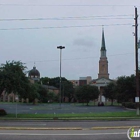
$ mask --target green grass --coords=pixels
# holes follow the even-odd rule
[[[72,103],[67,102],[63,103],[62,101],[62,104],[67,104],[80,105],[86,105],[86,103],[76,103],[78,102]],[[0,101],[0,104],[11,104],[16,103],[16,101],[14,102],[10,101],[12,102],[8,102],[4,101],[6,102]],[[98,105],[98,101],[97,100],[94,104],[94,101],[89,102],[89,105]],[[45,103],[40,103],[40,102],[37,104],[59,104],[59,102]],[[113,105],[119,105],[120,107],[121,103],[113,102]],[[111,102],[108,101],[108,103],[107,101],[105,105],[111,105]],[[26,104],[26,102],[22,102],[24,103],[21,102],[18,102],[20,105],[20,103],[22,104]],[[31,102],[27,103],[30,104],[34,104]]]
[[[102,118],[102,119],[105,118],[126,118],[124,117],[128,118],[131,117],[129,118],[133,117],[140,118],[140,116],[137,116],[135,111],[127,111],[125,112],[115,112],[111,113],[113,112],[101,113],[86,113],[70,114],[18,114],[18,118],[35,119],[52,119],[56,118],[61,119],[87,119]],[[15,118],[15,114],[8,114],[10,115],[6,115],[5,117],[0,117],[2,119]]]

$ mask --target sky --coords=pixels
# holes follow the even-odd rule
[[[99,64],[102,32],[102,28],[104,28],[105,40],[107,52],[109,75],[110,73],[110,79],[115,79],[119,76],[129,76],[135,73],[135,57],[134,26],[134,6],[138,7],[138,15],[140,15],[140,0],[69,0],[4,0],[0,0],[0,63],[4,63],[7,61],[21,61],[28,67],[27,71],[31,70],[35,64],[42,77],[49,77],[51,78],[60,76],[60,51],[56,46],[66,46],[62,51],[62,63],[61,71],[62,76],[70,80],[77,80],[81,77],[91,76],[94,79],[98,78]],[[138,17],[138,23],[140,20]],[[139,27],[138,29],[138,35],[139,33]]]

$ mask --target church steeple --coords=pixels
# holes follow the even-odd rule
[[[99,62],[99,71],[98,78],[105,78],[109,79],[108,67],[108,63],[106,53],[105,39],[104,34],[104,30],[102,27],[102,36],[101,49],[100,48],[101,54]]]
[[[101,50],[101,57],[106,57],[106,50],[105,41],[104,32],[104,28],[102,28],[102,37],[101,48],[100,52]]]

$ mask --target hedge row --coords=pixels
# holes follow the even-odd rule
[[[122,105],[123,106],[127,108],[136,109],[137,108],[137,104],[132,102],[123,102]],[[140,102],[139,104],[139,109],[140,107]]]

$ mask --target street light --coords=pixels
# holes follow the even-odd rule
[[[60,100],[59,98],[60,106],[61,109],[61,61],[62,53],[62,49],[66,48],[63,46],[58,46],[57,49],[60,49],[60,85],[59,89],[60,87],[59,92],[60,90],[59,94],[60,94],[59,96]]]

